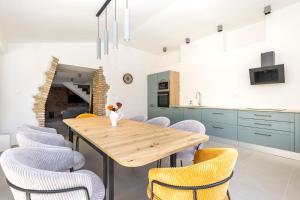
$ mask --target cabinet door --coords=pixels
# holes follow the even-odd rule
[[[154,107],[148,107],[148,119],[152,119],[153,118],[158,117],[159,113],[157,111],[158,108]]]
[[[166,81],[169,81],[170,77],[169,78],[170,74],[169,71],[165,71],[167,72],[162,72],[157,74],[157,80],[158,84],[160,82]]]
[[[148,107],[153,108],[157,107],[157,86],[158,88],[157,74],[151,74],[153,75],[148,75]]]
[[[295,151],[299,153],[300,153],[300,114],[296,114],[295,117]]]
[[[201,109],[197,108],[184,108],[184,120],[196,120],[200,122],[202,121],[201,114]]]
[[[157,117],[166,117],[170,119],[170,109],[168,108],[162,107],[158,107],[157,110]]]
[[[170,116],[171,124],[174,124],[183,120],[183,112],[184,112],[183,108],[175,107],[171,108],[170,109]]]

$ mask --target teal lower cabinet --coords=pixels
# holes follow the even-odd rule
[[[221,123],[217,122],[213,122],[203,121],[204,126],[205,124],[206,130],[206,134],[209,135],[220,137],[233,140],[237,140],[238,138],[237,134],[238,134],[237,130],[237,126],[235,125]]]
[[[260,145],[276,148],[286,150],[293,151],[295,150],[294,139],[294,133],[281,131],[263,129],[248,127],[239,126],[238,129],[238,137],[239,141],[244,142]]]
[[[157,111],[157,107],[153,107],[149,106],[148,109],[148,119],[151,119],[157,117],[158,112]]]
[[[184,120],[184,109],[179,107],[172,107],[174,108],[170,108],[170,112],[169,119],[171,120],[171,124],[175,124],[176,123]]]
[[[213,109],[202,109],[202,120],[205,121],[210,121],[222,123],[233,124],[237,125],[237,110]]]
[[[184,120],[196,120],[200,122],[202,121],[202,118],[201,109],[197,108],[184,108],[184,112],[183,117]]]
[[[271,130],[277,130],[289,132],[294,132],[295,127],[294,122],[289,122],[275,121],[257,120],[253,119],[249,119],[239,118],[238,124],[241,126],[251,127],[255,128],[259,128]]]
[[[157,108],[157,113],[156,117],[165,117],[170,118],[170,108],[160,107]]]
[[[300,153],[300,114],[296,114],[295,117],[295,152],[296,152]]]

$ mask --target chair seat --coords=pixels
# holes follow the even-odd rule
[[[82,168],[85,164],[85,158],[80,152],[74,151],[73,150],[74,158],[74,170],[78,170]]]
[[[93,186],[92,190],[91,199],[89,200],[95,200],[104,199],[105,195],[105,188],[103,183],[101,179],[94,173],[90,171],[84,170],[80,170],[75,172],[75,173],[86,174],[92,177],[92,186]]]
[[[67,140],[64,141],[65,147],[68,147],[72,149],[73,147],[73,143]]]
[[[193,148],[189,148],[183,151],[177,153],[177,158],[178,160],[187,161],[189,162],[194,160],[194,158],[195,148],[191,147]]]

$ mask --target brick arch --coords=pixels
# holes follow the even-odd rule
[[[51,86],[56,73],[57,67],[59,64],[59,59],[55,57],[52,57],[52,59],[50,67],[46,73],[45,74],[46,78],[44,84],[41,85],[38,89],[38,94],[33,97],[34,99],[33,112],[35,113],[39,126],[44,127],[45,125],[45,109],[46,103]],[[107,93],[110,87],[109,86],[106,82],[105,76],[104,76],[102,66],[93,73],[93,100],[92,104],[93,109],[93,113],[99,115],[99,116],[104,115],[105,115],[105,109],[106,99]]]

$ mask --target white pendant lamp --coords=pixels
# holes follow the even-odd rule
[[[101,59],[101,39],[99,33],[100,32],[99,27],[99,16],[98,19],[98,24],[97,39],[97,44],[96,42],[97,48],[97,59]]]
[[[116,50],[118,47],[118,29],[117,14],[117,7],[116,0],[115,1],[115,15],[113,23],[113,27],[111,28],[113,28],[112,32],[113,31],[112,35],[113,39],[112,37],[113,42],[113,46]]]
[[[104,40],[104,54],[107,55],[109,54],[109,36],[107,26],[107,8],[105,11],[105,29],[103,38]]]
[[[128,4],[128,0],[126,0],[125,16],[124,17],[124,40],[128,42],[129,40],[130,42],[130,12]]]

